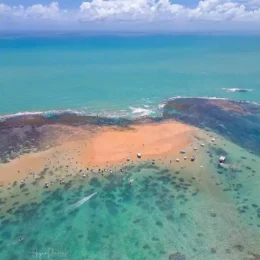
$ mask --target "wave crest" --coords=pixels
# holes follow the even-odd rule
[[[140,117],[147,116],[148,116],[155,113],[155,111],[151,109],[138,107],[130,107],[132,106],[128,107],[131,109],[133,115],[136,115]]]
[[[228,92],[238,92],[242,93],[254,91],[252,89],[240,88],[222,88],[223,91]]]
[[[0,123],[4,122],[9,119],[21,118],[25,118],[30,119],[30,117],[39,117],[45,119],[49,119],[54,118],[58,116],[67,116],[86,117],[90,116],[91,117],[95,117],[99,118],[99,117],[111,119],[117,118],[132,119],[136,119],[144,117],[148,117],[161,116],[164,108],[167,104],[169,102],[179,99],[193,99],[200,100],[198,99],[209,100],[225,100],[234,102],[238,103],[242,103],[256,105],[260,105],[259,103],[255,102],[248,101],[234,100],[226,98],[212,97],[198,97],[178,96],[174,96],[165,100],[161,103],[156,106],[145,105],[141,106],[130,106],[126,109],[122,109],[117,111],[105,110],[96,111],[91,111],[87,108],[79,109],[54,110],[42,111],[32,111],[18,112],[13,114],[9,114],[0,116]]]

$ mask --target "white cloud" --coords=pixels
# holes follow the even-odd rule
[[[175,21],[179,19],[189,21],[219,21],[234,20],[232,21],[260,20],[259,13],[260,9],[247,10],[244,4],[230,1],[218,0],[205,0],[199,1],[198,6],[192,9],[176,4],[172,3],[168,0],[132,0],[93,0],[90,2],[83,2],[80,7],[79,19],[86,21],[99,20],[99,19],[130,20],[140,19],[145,20],[171,20]]]
[[[31,17],[41,19],[55,19],[60,18],[60,15],[61,11],[57,2],[52,2],[50,5],[46,6],[39,4],[33,5],[28,7],[25,11],[25,16],[27,17]]]
[[[1,12],[6,12],[10,11],[11,7],[9,7],[9,6],[4,4],[0,4],[0,12],[3,13]]]
[[[189,10],[190,16],[194,19],[210,20],[215,21],[232,20],[236,20],[236,19],[241,17],[246,11],[244,6],[234,2],[217,0],[209,0],[205,1],[200,1],[196,9]]]
[[[169,0],[160,0],[156,1],[152,0],[99,0],[93,0],[90,2],[83,2],[80,7],[81,17],[85,17],[85,18],[90,20],[94,19],[115,18],[115,19],[119,18],[127,20],[130,20],[138,18],[143,20],[150,19],[161,19],[166,18],[167,14],[171,14],[173,18],[175,14],[180,14],[178,15],[184,14],[185,9],[183,5],[169,3]],[[166,15],[165,17],[162,15]]]
[[[47,20],[59,20],[63,18],[64,14],[66,14],[66,10],[61,10],[57,2],[52,2],[51,4],[47,5],[38,4],[30,6],[26,8],[25,9],[22,5],[16,6],[9,6],[4,4],[0,4],[0,21],[6,19],[10,21],[13,19],[21,22],[24,20],[32,20],[36,21]]]
[[[199,1],[197,7],[193,8],[189,8],[182,5],[176,4],[167,0],[93,0],[89,2],[82,2],[78,9],[72,10],[66,10],[59,8],[58,2],[54,2],[48,5],[36,4],[26,8],[22,6],[9,6],[4,4],[0,4],[0,25],[7,26],[10,22],[15,23],[29,22],[42,24],[47,21],[49,25],[53,21],[61,23],[81,24],[85,22],[104,21],[112,22],[125,21],[132,25],[135,21],[150,22],[156,23],[164,21],[173,22],[174,24],[187,23],[194,25],[194,22],[205,22],[214,24],[216,22],[250,22],[256,24],[260,24],[260,0],[236,0],[240,2],[228,0],[203,0]]]

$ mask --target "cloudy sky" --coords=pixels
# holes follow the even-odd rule
[[[162,31],[249,31],[260,31],[260,0],[203,0],[199,1],[193,0],[92,0],[88,1],[72,0],[60,0],[59,2],[46,0],[0,0],[0,30],[48,30],[54,30],[58,29],[69,30],[78,29],[118,30],[141,31],[149,30]]]

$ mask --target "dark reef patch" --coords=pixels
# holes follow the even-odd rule
[[[257,154],[260,154],[260,146],[254,145],[260,142],[260,105],[247,102],[217,99],[195,98],[176,98],[178,99],[169,100],[165,105],[163,111],[163,118],[173,119],[202,128],[211,130],[227,138],[233,142]]]
[[[168,259],[171,260],[186,260],[186,259],[185,255],[178,253],[173,253],[175,254],[170,254]]]
[[[46,131],[45,126],[57,125],[60,124],[73,126],[92,125],[95,132],[95,126],[105,126],[112,125],[124,128],[128,128],[132,125],[153,122],[157,123],[166,120],[172,119],[196,126],[205,129],[211,130],[225,137],[239,145],[257,154],[260,154],[260,146],[254,145],[260,142],[260,105],[246,102],[216,99],[190,98],[177,98],[166,102],[162,112],[162,116],[151,118],[146,118],[132,120],[123,118],[110,118],[94,116],[87,116],[64,112],[63,114],[47,117],[41,114],[29,115],[23,115],[11,117],[7,117],[0,121],[0,162],[5,163],[17,157],[21,154],[48,149],[47,143],[46,146],[41,142],[42,138],[46,136]],[[49,142],[54,146],[60,134],[60,130],[52,128],[48,136]],[[148,167],[156,170],[156,166],[151,161]]]

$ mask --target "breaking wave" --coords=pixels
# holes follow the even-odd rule
[[[13,114],[9,114],[0,116],[0,123],[4,122],[8,119],[12,120],[24,118],[28,119],[32,118],[53,119],[60,116],[74,116],[78,118],[82,118],[90,116],[91,117],[103,118],[114,119],[118,118],[127,119],[136,119],[144,117],[155,117],[162,116],[163,109],[167,103],[179,99],[192,99],[215,100],[226,100],[238,103],[243,103],[256,105],[260,105],[260,104],[255,102],[247,101],[232,100],[227,98],[211,97],[199,97],[177,96],[168,98],[161,103],[156,105],[145,105],[134,107],[136,106],[129,106],[128,108],[115,111],[108,110],[92,111],[89,109],[83,108],[85,109],[74,109],[60,110],[38,111],[32,111],[18,112]]]
[[[223,91],[228,92],[241,92],[242,93],[246,92],[250,92],[253,90],[251,89],[237,88],[222,88]]]
[[[134,107],[129,107],[131,110],[133,115],[136,115],[142,117],[151,115],[155,113],[156,112],[152,109],[148,109],[146,105],[146,108],[136,107],[138,108]]]
[[[72,109],[62,110],[37,111],[28,112],[30,111],[21,112],[13,113],[15,114],[0,115],[0,122],[4,122],[6,119],[25,118],[23,117],[29,118],[35,116],[40,116],[47,119],[50,118],[54,118],[58,116],[67,115],[83,117],[86,116],[100,117],[109,118],[138,118],[140,117],[156,115],[156,112],[157,108],[151,108],[150,106],[144,105],[144,107],[130,107],[127,109],[122,109],[117,111],[105,110],[95,111],[85,110],[87,109],[81,110]]]

